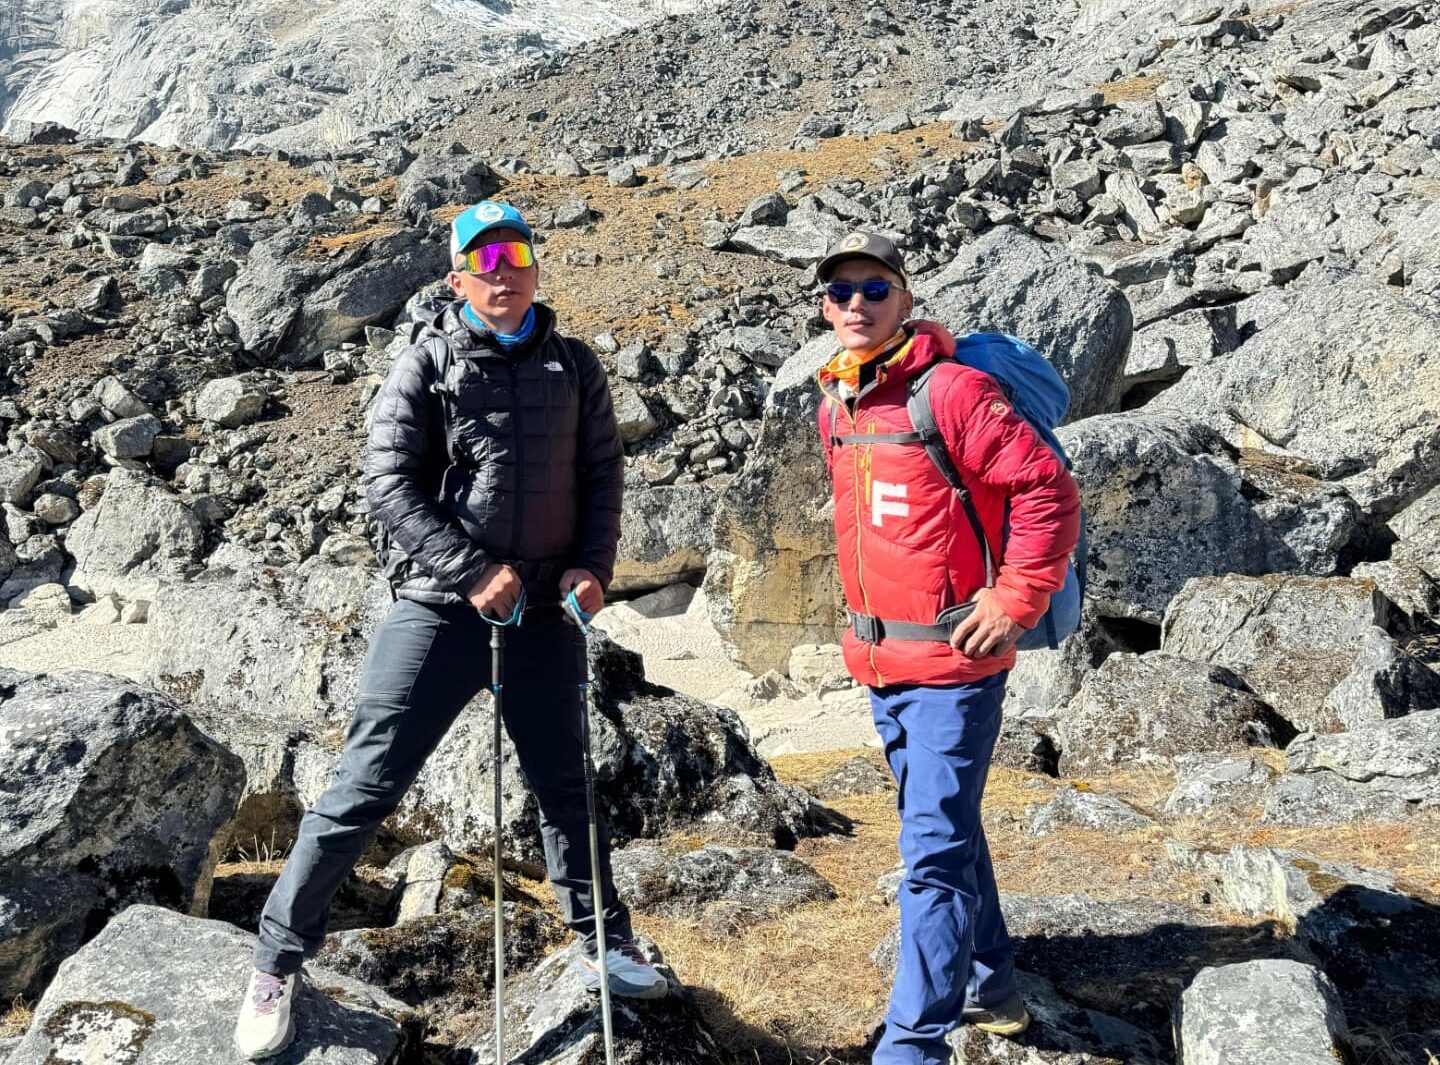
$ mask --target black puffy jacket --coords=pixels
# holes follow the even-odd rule
[[[619,533],[623,477],[623,448],[603,367],[586,344],[556,335],[554,313],[537,303],[535,333],[523,344],[507,352],[491,337],[472,330],[458,313],[464,301],[454,299],[429,304],[435,316],[395,361],[374,404],[363,478],[371,511],[381,530],[381,562],[397,596],[433,603],[459,603],[491,561],[516,564],[532,596],[552,597],[561,571],[574,567],[588,569],[606,586],[612,577]]]

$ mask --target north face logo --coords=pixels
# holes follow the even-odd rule
[[[564,367],[557,361],[552,360],[546,363],[544,367],[547,371],[558,372],[564,372]]]

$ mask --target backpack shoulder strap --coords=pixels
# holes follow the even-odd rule
[[[411,343],[422,347],[430,357],[434,368],[434,379],[429,390],[439,397],[444,427],[447,460],[452,466],[456,462],[454,444],[454,422],[453,399],[456,391],[450,380],[452,368],[455,360],[452,346],[443,333],[427,327],[426,323],[417,322],[411,326]]]
[[[954,463],[949,447],[938,428],[930,398],[930,389],[934,371],[941,364],[936,362],[910,381],[906,412],[930,460],[957,493],[969,523],[983,553],[987,587],[993,587],[996,577],[996,568],[991,548],[982,523],[970,492]]]

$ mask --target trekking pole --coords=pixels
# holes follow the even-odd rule
[[[594,615],[585,613],[572,589],[561,605],[580,631],[582,638],[578,645],[577,656],[579,681],[584,780],[589,824],[589,843],[591,870],[591,898],[595,924],[596,946],[599,965],[602,1020],[607,1065],[614,1065],[613,1027],[604,924],[604,905],[599,850],[598,826],[590,725],[591,693],[588,648],[591,621]]]
[[[505,1060],[504,1041],[504,940],[502,836],[502,719],[503,667],[506,627],[522,624],[526,596],[523,588],[509,618],[502,621],[481,613],[481,617],[492,626],[490,643],[492,668],[493,720],[492,773],[494,791],[493,902],[495,1037],[496,1056],[494,1065],[503,1065]]]

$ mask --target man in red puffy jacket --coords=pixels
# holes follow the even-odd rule
[[[890,1006],[873,1065],[949,1065],[948,1032],[962,1021],[999,1034],[1017,1034],[1030,1022],[1015,983],[1013,960],[979,812],[1016,640],[1045,614],[1051,593],[1061,589],[1079,530],[1079,491],[1061,461],[1013,408],[995,380],[954,360],[955,339],[940,323],[906,320],[914,308],[902,257],[888,239],[855,232],[832,248],[817,269],[825,288],[822,308],[841,350],[817,375],[822,394],[820,429],[833,482],[838,560],[851,621],[842,643],[851,675],[871,689],[873,717],[898,787],[901,854],[908,872],[899,890],[901,942]],[[988,583],[984,552],[954,490],[916,439],[907,410],[910,383],[934,364],[929,394],[936,425],[954,465],[971,493],[999,570]]]

